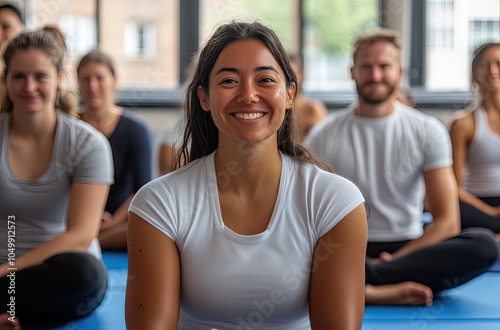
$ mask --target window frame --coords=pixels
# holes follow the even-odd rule
[[[119,105],[137,108],[173,108],[177,109],[181,106],[183,95],[183,85],[188,78],[192,56],[197,50],[199,46],[199,20],[200,0],[179,0],[180,33],[179,40],[179,82],[178,87],[171,89],[144,89],[140,91],[132,88],[121,88],[117,94],[117,101]],[[422,74],[409,76],[409,91],[418,109],[445,109],[454,110],[462,108],[471,102],[471,92],[439,92],[425,90],[425,79],[426,11],[426,0],[411,2],[412,19],[410,35],[410,46],[409,69]],[[309,91],[308,94],[323,101],[329,109],[333,110],[345,107],[355,100],[356,96],[354,91],[331,92],[321,92]],[[300,47],[299,51],[302,55],[303,47],[303,9],[305,0],[295,0],[299,9],[299,29],[297,38]],[[96,39],[98,47],[101,42],[100,38],[101,0],[95,0],[95,8]],[[379,0],[379,7],[381,13],[388,8],[393,0]],[[383,15],[380,15],[379,26],[385,26],[387,22],[383,22]],[[138,93],[142,94],[140,98],[136,97]]]

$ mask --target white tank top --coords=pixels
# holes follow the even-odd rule
[[[467,175],[465,185],[465,189],[469,192],[477,196],[483,197],[500,196],[500,136],[492,131],[487,120],[486,112],[483,107],[479,107],[474,113],[475,123],[475,133],[472,141],[469,147],[467,158]]]

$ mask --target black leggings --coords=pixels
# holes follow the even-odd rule
[[[1,313],[9,312],[9,305],[12,295],[15,299],[15,316],[19,318],[21,325],[37,325],[51,323],[65,322],[85,316],[93,312],[101,303],[104,297],[107,286],[106,270],[102,262],[88,253],[72,252],[67,252],[50,257],[41,264],[15,272],[15,277],[6,277],[0,278],[0,286],[3,298]],[[10,295],[8,291],[13,283],[15,287],[15,293]]]
[[[460,202],[460,209],[462,228],[479,227],[487,228],[491,230],[495,233],[500,233],[500,218],[491,216],[464,202]],[[500,206],[500,197],[477,197],[484,202],[490,205],[495,206]]]
[[[471,228],[465,230],[459,235],[434,245],[423,248],[389,262],[384,262],[376,264],[370,262],[370,257],[375,258],[383,251],[392,253],[405,245],[407,241],[401,242],[387,243],[384,248],[384,243],[368,243],[366,267],[366,283],[374,285],[394,284],[409,281],[420,283],[429,287],[435,292],[456,287],[484,273],[495,261],[498,255],[498,250],[494,235],[490,230],[482,228]]]

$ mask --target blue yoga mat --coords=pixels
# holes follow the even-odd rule
[[[500,272],[500,257],[490,268],[488,271],[493,272]]]
[[[500,273],[496,272],[488,272],[469,282],[454,289],[445,291],[436,298],[433,305],[429,307],[389,306],[366,306],[362,330],[500,330]],[[125,330],[124,312],[125,294],[127,275],[127,253],[104,252],[103,258],[108,270],[109,285],[107,294],[101,306],[90,316],[67,324],[51,328],[43,327],[44,330]],[[23,328],[23,330],[40,330],[43,328]]]

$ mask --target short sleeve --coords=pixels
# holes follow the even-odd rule
[[[327,233],[348,214],[365,201],[361,192],[355,184],[343,176],[323,170],[312,164],[295,164],[284,174],[289,173],[290,177],[284,178],[290,181],[294,187],[293,194],[294,205],[297,214],[301,212],[300,210],[305,210],[303,217],[309,219],[309,225],[314,235],[315,240],[319,239]]]
[[[442,167],[452,166],[452,156],[451,141],[447,130],[445,126],[435,118],[430,118],[425,127],[424,144],[422,149],[424,152],[424,161],[423,170],[426,171]]]
[[[168,183],[166,182],[164,177],[160,177],[150,182],[141,188],[134,196],[129,208],[129,213],[133,213],[140,217],[174,241],[176,241],[179,226],[176,215],[175,203]]]
[[[110,145],[106,139],[101,133],[87,130],[77,126],[77,134],[73,138],[76,140],[74,144],[76,150],[68,150],[71,158],[76,159],[75,166],[73,173],[73,182],[98,183],[113,184],[113,163]]]
[[[316,232],[319,238],[327,233],[339,222],[359,205],[365,202],[364,198],[358,188],[350,181],[337,175],[334,175],[334,179],[329,184],[328,191],[325,191],[320,209],[321,214],[318,214],[318,220],[316,224]]]

